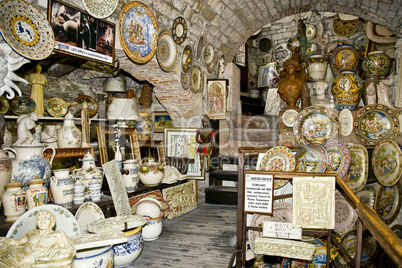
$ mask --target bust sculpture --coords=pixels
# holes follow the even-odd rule
[[[317,95],[317,96],[311,98],[311,101],[312,105],[326,105],[324,106],[330,105],[330,100],[331,99],[327,98],[326,93],[328,87],[328,83],[324,81],[318,81],[314,83],[314,87],[316,91]]]

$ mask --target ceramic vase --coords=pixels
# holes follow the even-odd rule
[[[128,265],[137,259],[140,254],[141,254],[143,247],[142,227],[141,226],[134,229],[125,231],[124,233],[127,238],[127,242],[119,245],[115,245],[113,248],[114,256],[114,267],[123,267]]]
[[[357,73],[356,72],[358,67],[359,61],[359,54],[357,50],[351,45],[338,45],[333,52],[330,57],[330,64],[331,70],[335,78],[343,71],[349,71]]]
[[[29,210],[36,207],[47,204],[48,194],[48,190],[44,185],[44,180],[38,179],[33,179],[35,180],[31,180],[28,184],[29,186],[26,192],[27,206]]]
[[[160,184],[164,177],[164,169],[159,163],[155,162],[153,158],[148,158],[147,162],[145,162],[142,166],[141,164],[139,175],[140,180],[144,185],[145,186],[156,186]]]
[[[309,75],[312,79],[314,81],[324,80],[326,75],[327,67],[327,62],[325,59],[324,55],[313,55],[308,58],[308,63],[307,70]]]
[[[84,156],[82,160],[82,167],[79,169],[74,170],[73,174],[75,178],[78,178],[84,185],[84,195],[85,199],[89,199],[90,197],[89,184],[92,180],[93,178],[100,183],[101,187],[103,183],[103,173],[102,168],[96,166],[95,163],[95,159],[93,155],[88,151]]]
[[[131,159],[123,161],[123,174],[122,176],[124,184],[125,184],[126,190],[129,194],[135,191],[137,187],[139,179],[139,165],[137,160],[133,159]]]
[[[359,76],[352,72],[348,71],[343,71],[334,81],[332,84],[332,93],[334,97],[335,103],[336,108],[340,111],[344,109],[348,109],[354,111],[359,103],[361,98],[363,89],[363,85],[362,81]]]
[[[117,162],[120,169],[122,169],[123,168],[122,161],[123,156],[122,155],[121,149],[119,145],[115,145],[117,146],[113,146],[113,150],[115,155],[115,159]]]
[[[64,148],[81,147],[81,143],[82,139],[81,130],[77,128],[74,122],[74,118],[72,114],[68,113],[65,117],[63,126],[58,130],[58,147],[60,148]]]
[[[138,140],[148,140],[151,138],[152,128],[152,123],[150,113],[139,113],[141,120],[136,123],[134,127],[137,129],[138,136]]]
[[[74,197],[73,202],[75,205],[79,205],[83,203],[85,199],[84,194],[85,187],[83,183],[81,182],[79,178],[75,178],[74,191]]]
[[[55,155],[55,149],[51,147],[46,147],[42,144],[40,145],[19,145],[11,146],[11,148],[6,148],[5,150],[13,152],[16,156],[12,161],[12,176],[11,180],[17,182],[23,183],[23,190],[26,190],[28,187],[28,182],[32,180],[36,177],[45,181],[44,186],[49,188],[50,184],[51,170],[51,165]],[[52,155],[49,161],[43,157],[43,152],[48,149],[52,150]]]
[[[6,152],[0,149],[0,199],[4,191],[4,187],[8,182],[9,184],[12,174],[12,166],[10,157],[6,154]]]
[[[73,178],[73,176],[69,174],[69,169],[61,169],[53,171],[54,175],[50,178],[51,182],[51,187],[50,187],[55,204],[68,208],[72,207],[74,195],[74,188],[75,184]]]
[[[88,187],[90,192],[90,199],[93,201],[99,201],[101,198],[101,185],[94,177],[93,180],[90,182]]]
[[[19,182],[12,182],[5,185],[5,191],[1,199],[4,212],[4,216],[6,217],[5,222],[13,222],[17,220],[26,210],[26,193],[22,188],[23,184]]]
[[[362,64],[363,71],[365,75],[378,75],[383,78],[385,78],[385,76],[389,71],[391,67],[391,58],[383,51],[375,51],[367,54],[367,56],[363,59]]]

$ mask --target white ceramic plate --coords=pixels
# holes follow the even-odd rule
[[[190,82],[190,90],[194,93],[196,94],[201,92],[202,88],[202,85],[203,81],[201,68],[199,66],[193,65],[191,69]]]
[[[158,46],[157,53],[157,59],[160,66],[163,71],[169,72],[175,70],[176,65],[177,53],[177,46],[173,39],[172,35],[170,31],[163,31],[159,36]]]
[[[106,18],[113,14],[116,9],[119,2],[118,0],[82,0],[82,2],[85,8],[90,15],[96,18],[101,19]]]
[[[298,113],[296,110],[290,109],[284,112],[282,116],[282,120],[285,125],[289,127],[293,127],[295,121],[297,117]]]
[[[367,185],[361,190],[355,194],[358,199],[363,203],[364,203],[374,209],[375,204],[376,192],[375,188],[373,186],[369,185]]]
[[[353,129],[353,116],[350,110],[348,109],[344,109],[340,112],[339,117],[340,132],[342,136],[348,136],[352,133]]]
[[[55,230],[60,231],[64,231],[68,237],[75,236],[81,234],[79,225],[75,217],[70,211],[63,207],[56,205],[51,204],[47,204],[42,206],[36,207],[30,210],[25,213],[12,225],[7,234],[6,237],[9,238],[19,239],[23,236],[30,230],[36,228],[36,216],[40,210],[46,209],[53,213],[56,217],[56,221]]]
[[[208,65],[212,63],[214,58],[214,49],[212,45],[213,44],[208,43],[204,48],[202,53],[202,57],[203,61],[206,65]]]
[[[88,233],[87,228],[88,225],[93,222],[100,219],[104,219],[105,217],[101,209],[96,203],[90,202],[84,202],[78,209],[75,215],[76,218],[80,227],[82,235],[83,234]]]
[[[357,213],[354,209],[349,203],[342,195],[342,194],[338,192],[336,193],[335,194],[335,226],[334,231],[338,233],[341,236],[353,229],[353,228],[356,224],[358,217]]]
[[[314,38],[316,34],[316,30],[315,26],[311,25],[306,25],[306,35],[307,39],[311,39]]]

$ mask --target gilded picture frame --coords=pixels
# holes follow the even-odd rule
[[[154,132],[157,133],[162,133],[164,132],[164,128],[169,128],[173,127],[172,122],[172,120],[167,112],[152,112],[152,120],[154,127]]]

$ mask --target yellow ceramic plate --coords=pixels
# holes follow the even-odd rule
[[[62,117],[67,113],[68,107],[67,105],[62,99],[58,98],[51,98],[46,104],[46,109],[50,116],[57,117]]]

